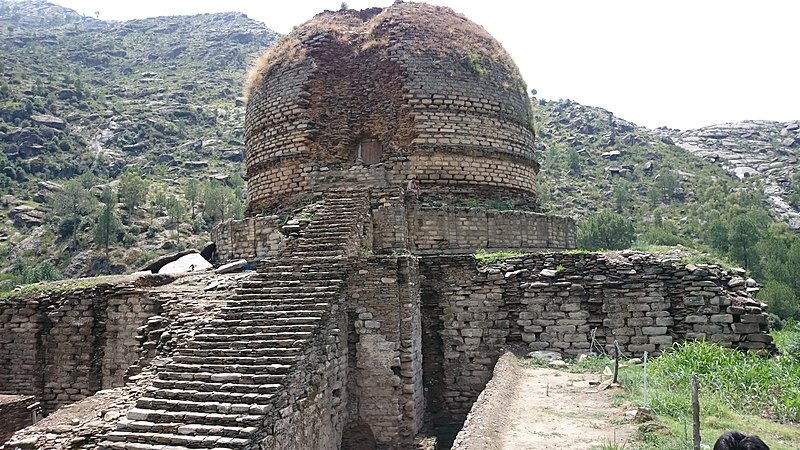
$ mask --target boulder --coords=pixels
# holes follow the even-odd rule
[[[160,274],[191,272],[203,271],[212,268],[212,265],[198,253],[192,253],[181,257],[163,266],[158,272]]]
[[[219,274],[223,274],[236,272],[245,270],[248,266],[248,262],[244,259],[240,259],[223,265],[215,269],[215,273]]]
[[[561,353],[554,351],[547,351],[542,350],[538,351],[529,352],[526,356],[529,358],[534,358],[550,362],[553,361],[560,361],[564,359]]]
[[[137,271],[149,271],[153,273],[159,273],[160,269],[167,264],[177,260],[186,255],[194,253],[198,253],[197,250],[191,249],[186,250],[172,254],[160,256],[150,261],[143,266]]]
[[[31,116],[30,119],[35,122],[54,128],[59,129],[64,129],[66,125],[65,121],[57,117],[51,115],[45,114],[37,114]]]

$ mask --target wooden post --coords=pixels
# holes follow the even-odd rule
[[[616,384],[618,383],[619,358],[619,350],[618,343],[615,339],[614,343],[615,347],[615,363],[614,372],[613,383]]]
[[[692,375],[692,410],[693,432],[693,450],[700,450],[700,418],[699,395],[699,384],[697,375]]]
[[[647,370],[648,354],[645,350],[643,357],[643,370],[644,368],[643,377],[643,405],[646,409],[648,407],[647,388],[648,390],[647,381]]]

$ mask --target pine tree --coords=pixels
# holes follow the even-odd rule
[[[96,218],[94,230],[94,242],[99,246],[103,247],[105,255],[108,258],[110,244],[116,241],[117,232],[122,228],[121,222],[115,211],[116,199],[113,193],[110,189],[106,189],[102,199],[104,204]]]
[[[140,174],[138,170],[128,169],[120,176],[119,189],[119,195],[128,212],[132,215],[136,207],[145,203],[149,189],[149,184]]]

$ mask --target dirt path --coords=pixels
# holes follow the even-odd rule
[[[588,382],[601,380],[599,374],[578,374],[546,368],[522,368],[514,354],[508,353],[499,360],[492,380],[477,401],[453,447],[459,450],[531,450],[535,449],[560,450],[582,450],[598,448],[605,443],[624,443],[635,427],[624,420],[622,408],[611,405],[613,392],[609,390],[598,392]]]

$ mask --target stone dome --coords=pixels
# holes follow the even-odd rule
[[[526,86],[512,60],[499,43],[481,27],[448,8],[418,3],[397,3],[389,7],[320,13],[281,39],[261,57],[252,70],[244,92],[248,99],[245,118],[246,158],[250,212],[257,212],[296,195],[344,185],[372,187],[404,186],[413,178],[424,192],[490,197],[509,196],[535,204],[535,178],[539,168],[534,158],[534,134],[531,124],[532,115]]]

